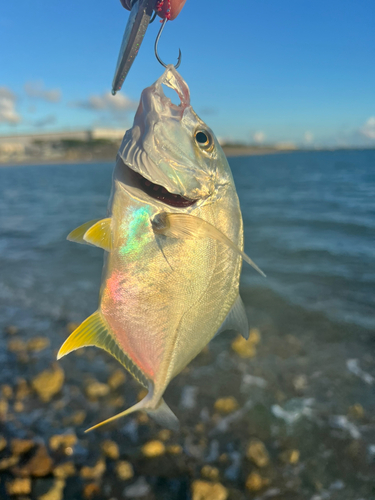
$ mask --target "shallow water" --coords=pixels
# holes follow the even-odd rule
[[[78,468],[100,458],[99,442],[107,436],[121,444],[121,458],[132,461],[137,476],[146,478],[149,489],[145,498],[188,499],[190,488],[205,463],[216,467],[220,473],[219,479],[229,491],[229,499],[278,497],[288,499],[372,499],[375,493],[375,361],[374,357],[375,303],[375,151],[346,151],[338,152],[311,152],[234,158],[230,160],[242,208],[245,231],[245,250],[267,275],[266,280],[245,264],[242,277],[242,294],[251,325],[260,332],[261,340],[254,358],[242,361],[231,348],[232,334],[221,335],[171,385],[165,397],[181,420],[183,432],[171,440],[182,445],[184,453],[174,460],[151,464],[140,459],[140,445],[159,434],[157,426],[140,422],[136,415],[88,436],[82,430],[116,412],[114,398],[125,394],[125,407],[132,405],[138,389],[132,381],[99,402],[85,398],[85,385],[93,377],[104,383],[119,365],[100,350],[86,349],[81,357],[71,355],[59,363],[66,370],[63,390],[49,403],[41,403],[34,393],[24,400],[24,408],[16,407],[16,399],[9,398],[9,415],[2,420],[4,436],[47,440],[51,435],[63,432],[73,411],[86,410],[85,422],[68,427],[80,440],[72,455]],[[21,377],[29,382],[44,368],[53,366],[55,351],[66,337],[67,323],[82,321],[96,309],[102,264],[102,250],[65,241],[66,235],[83,222],[105,216],[113,164],[86,164],[0,168],[0,384],[15,386]],[[249,439],[260,438],[269,450],[271,465],[260,471],[244,457]],[[49,337],[52,346],[36,354],[16,352],[8,347],[14,337],[24,342],[36,336]],[[116,483],[112,465],[107,463],[107,471],[100,482],[100,498],[122,498],[123,486]],[[234,395],[240,406],[240,413],[231,422],[214,411],[215,399]],[[246,491],[246,477],[255,469],[269,480],[257,494]],[[64,499],[81,498],[82,480],[78,476],[67,480]],[[279,459],[281,453],[298,448],[301,460],[293,466]],[[33,487],[32,498],[46,491],[51,475]],[[4,332],[9,324],[19,328],[14,336]],[[349,409],[357,403],[362,409],[359,413]],[[0,483],[0,498],[7,496]],[[5,480],[14,476],[7,470]],[[0,460],[8,453],[1,452]]]

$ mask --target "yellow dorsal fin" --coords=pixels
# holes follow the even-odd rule
[[[96,311],[83,322],[68,338],[64,343],[58,352],[57,359],[59,359],[73,351],[82,347],[89,346],[95,346],[103,349],[112,355],[146,388],[148,387],[148,381],[144,374],[140,370],[126,354],[119,345],[113,335],[110,331],[100,311]]]
[[[111,218],[107,218],[98,221],[89,228],[84,235],[83,238],[86,242],[101,248],[109,252],[111,251],[112,247]]]
[[[155,216],[152,222],[153,229],[156,234],[162,234],[173,238],[194,239],[210,238],[225,244],[238,254],[250,265],[263,276],[266,277],[262,270],[253,262],[251,258],[247,255],[223,233],[214,226],[206,221],[190,214],[178,213],[171,213],[161,212]]]
[[[67,237],[67,240],[75,242],[82,244],[88,244],[88,242],[83,239],[84,236],[88,229],[99,221],[101,220],[99,219],[94,219],[96,220],[89,221],[83,224],[72,231],[71,231]]]

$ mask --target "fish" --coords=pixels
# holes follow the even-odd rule
[[[126,131],[117,156],[107,218],[87,222],[70,233],[67,240],[96,246],[105,250],[104,263],[98,309],[81,324],[65,341],[58,354],[58,359],[81,347],[96,346],[105,350],[117,359],[147,391],[147,395],[132,407],[92,427],[88,431],[139,410],[144,411],[163,427],[176,430],[179,426],[178,419],[162,397],[171,380],[181,372],[216,335],[226,330],[236,330],[248,339],[249,327],[244,306],[239,294],[239,282],[243,259],[264,275],[258,267],[244,252],[243,224],[239,201],[228,161],[214,133],[197,115],[191,106],[189,86],[173,66],[169,65],[157,82],[143,90],[132,128]],[[163,87],[168,87],[177,93],[179,104],[175,104],[164,93]]]

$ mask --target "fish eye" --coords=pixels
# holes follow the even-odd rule
[[[206,149],[212,144],[212,139],[210,135],[207,131],[201,130],[197,130],[195,133],[195,139],[198,145]]]

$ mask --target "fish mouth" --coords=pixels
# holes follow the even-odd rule
[[[136,172],[126,165],[125,165],[128,171],[127,173],[130,175],[132,185],[136,187],[142,191],[150,197],[170,206],[183,208],[188,207],[194,204],[198,200],[193,200],[170,192],[163,186],[153,183],[149,180],[142,176],[140,173]]]

